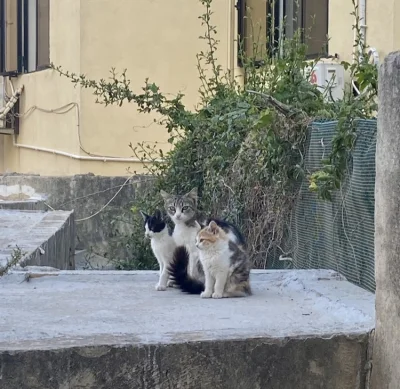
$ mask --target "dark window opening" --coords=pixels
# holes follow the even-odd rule
[[[36,59],[37,63],[37,69],[41,69],[49,67],[50,61],[49,48],[50,44],[49,37],[49,0],[37,0],[37,49],[36,51],[37,55]]]
[[[285,2],[283,2],[283,10],[281,10],[281,5],[279,0],[275,1],[267,1],[266,27],[267,41],[267,53],[271,56],[275,56],[278,52],[280,41],[280,29],[282,28],[281,23],[281,11],[284,16],[286,9]]]
[[[311,58],[315,58],[321,55],[328,55],[328,42],[327,38],[328,34],[328,20],[329,0],[302,0],[302,19],[301,24],[304,31],[304,41],[307,45],[307,55]]]
[[[4,56],[5,50],[5,28],[2,26],[5,26],[5,4],[4,0],[0,0],[0,71],[2,72],[5,67],[5,54]]]
[[[246,0],[237,0],[236,6],[238,17],[237,26],[238,24],[238,37],[237,42],[238,62],[238,66],[243,66],[243,56],[246,51],[246,23],[245,16],[246,18]]]
[[[288,38],[291,39],[299,28],[303,31],[302,38],[303,42],[307,44],[307,57],[312,58],[323,56],[328,54],[328,20],[329,0],[267,0],[266,15],[265,23],[266,23],[267,52],[272,56],[277,55],[280,44],[283,35]],[[239,54],[238,63],[241,67],[241,62],[240,48],[246,52],[246,9],[245,0],[238,0],[236,5],[238,12],[238,52]]]

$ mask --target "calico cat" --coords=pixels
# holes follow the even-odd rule
[[[175,241],[172,236],[172,233],[168,226],[163,219],[161,213],[158,209],[153,216],[148,215],[142,211],[140,211],[144,221],[145,231],[145,236],[151,239],[151,249],[159,264],[160,272],[159,281],[155,288],[159,291],[163,291],[167,289],[167,286],[174,286],[173,281],[169,280],[170,276],[168,271],[168,267],[171,263],[173,258],[173,253],[176,247]]]
[[[236,243],[241,250],[246,250],[246,242],[240,230],[233,224],[225,220],[214,218],[209,218],[205,219],[199,219],[199,223],[202,229],[203,228],[209,225],[212,220],[229,236],[229,239]]]
[[[199,260],[199,254],[195,244],[197,233],[204,227],[209,224],[211,220],[215,221],[229,236],[231,240],[237,244],[240,248],[244,250],[246,245],[245,240],[239,230],[231,223],[214,218],[206,218],[199,214],[198,209],[198,193],[197,188],[193,188],[191,191],[183,195],[173,194],[169,194],[161,189],[160,193],[164,200],[165,209],[175,225],[173,236],[177,246],[185,246],[189,256],[189,262],[188,269],[190,277],[196,277],[201,279],[204,275]]]
[[[230,239],[230,235],[223,230],[215,221],[211,221],[208,225],[200,230],[196,237],[196,246],[199,251],[199,258],[204,270],[205,278],[205,283],[190,276],[187,271],[187,267],[189,259],[189,253],[184,246],[180,246],[175,249],[173,261],[168,270],[177,286],[183,291],[192,294],[199,294],[203,298],[244,297],[252,294],[249,280],[251,265],[249,258],[245,250],[236,243]]]

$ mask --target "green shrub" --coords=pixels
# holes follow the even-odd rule
[[[112,69],[110,80],[93,81],[82,75],[71,74],[58,67],[54,68],[77,84],[93,90],[98,102],[107,105],[128,102],[135,103],[141,113],[155,112],[161,115],[160,122],[170,134],[169,141],[173,146],[172,151],[165,154],[155,146],[140,144],[130,146],[137,157],[154,160],[147,173],[154,178],[153,185],[144,190],[132,210],[134,214],[134,232],[129,236],[121,236],[119,242],[129,248],[132,256],[120,264],[120,268],[152,268],[155,264],[148,245],[143,242],[143,225],[138,210],[142,209],[151,212],[162,205],[159,189],[180,193],[199,187],[201,209],[210,215],[224,217],[238,225],[246,236],[255,267],[277,267],[279,255],[290,253],[290,244],[285,240],[293,204],[301,178],[309,177],[310,189],[316,192],[320,198],[329,200],[332,192],[340,186],[355,141],[354,120],[360,117],[370,117],[375,109],[377,70],[362,56],[353,64],[344,64],[351,70],[351,75],[365,93],[355,98],[349,89],[341,101],[329,102],[323,97],[330,92],[329,85],[324,94],[307,80],[319,58],[309,62],[306,57],[306,45],[302,43],[302,32],[298,30],[293,39],[282,40],[282,48],[277,56],[264,55],[255,50],[252,58],[243,56],[244,83],[240,83],[220,67],[216,56],[218,44],[216,27],[212,25],[212,0],[200,0],[206,10],[200,17],[206,33],[201,37],[208,45],[208,50],[197,55],[200,84],[199,94],[201,103],[196,111],[189,111],[182,102],[182,93],[171,99],[161,92],[158,86],[147,79],[141,93],[135,93],[131,88],[125,70],[120,76]],[[303,162],[305,151],[308,125],[316,118],[339,119],[337,136],[333,139],[333,148],[321,172],[305,172]],[[360,36],[358,18],[355,29]],[[262,55],[262,66],[256,61]],[[360,46],[360,53],[365,53],[365,47]]]

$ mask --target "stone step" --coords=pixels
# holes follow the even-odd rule
[[[73,211],[50,211],[50,212],[26,210],[10,210],[0,209],[0,267],[4,267],[11,259],[18,259],[18,266],[49,266],[61,269],[74,269],[75,234],[74,217]]]

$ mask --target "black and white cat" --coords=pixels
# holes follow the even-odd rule
[[[165,291],[168,286],[172,287],[173,283],[170,279],[168,268],[172,261],[174,251],[176,247],[176,244],[171,231],[166,223],[163,219],[161,212],[158,210],[151,216],[141,211],[140,212],[144,220],[145,236],[151,239],[151,249],[159,264],[160,272],[159,281],[155,288],[157,291]]]

